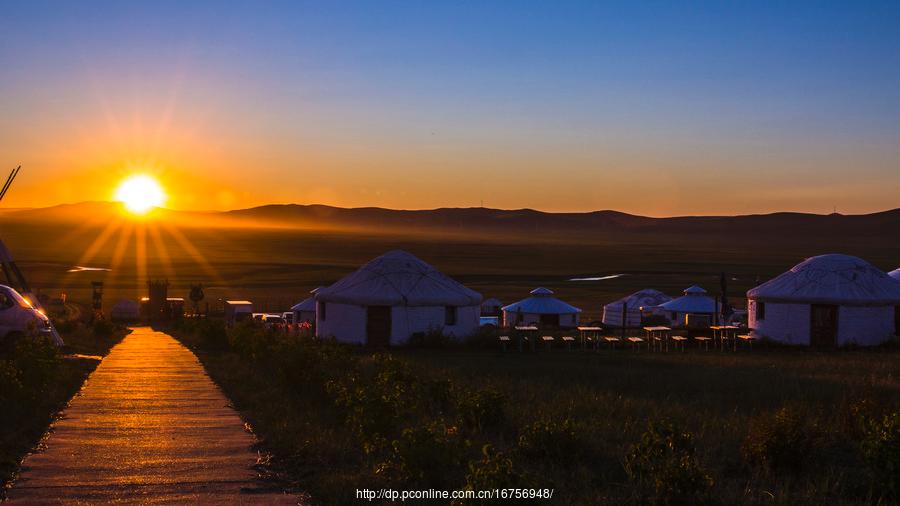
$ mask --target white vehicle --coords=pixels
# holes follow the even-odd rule
[[[251,318],[252,312],[252,302],[244,300],[226,300],[224,307],[225,319],[226,325],[230,327],[241,321]]]
[[[281,314],[264,314],[262,318],[263,322],[267,328],[272,328],[277,326],[281,326],[286,322]]]
[[[7,343],[29,335],[37,335],[49,337],[54,344],[62,345],[62,341],[53,328],[49,319],[41,310],[35,308],[27,299],[23,297],[15,290],[5,285],[0,285],[0,340]]]

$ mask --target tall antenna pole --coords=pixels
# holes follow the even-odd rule
[[[14,169],[10,173],[5,183],[0,191],[0,200],[2,200],[9,188],[21,168],[21,164]]]

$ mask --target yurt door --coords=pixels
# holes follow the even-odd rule
[[[559,327],[560,323],[560,318],[559,314],[540,314],[540,320],[541,326],[549,328]]]
[[[367,346],[378,348],[389,346],[391,333],[391,306],[367,306],[367,320],[366,324],[367,338]]]
[[[813,304],[811,310],[810,345],[814,347],[827,348],[832,348],[836,346],[836,341],[838,321],[838,307],[833,305],[819,305]]]

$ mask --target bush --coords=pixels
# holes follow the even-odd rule
[[[376,466],[375,473],[393,483],[410,485],[419,488],[427,488],[450,489],[459,483],[457,473],[462,467],[462,460],[467,443],[460,436],[456,426],[447,426],[443,421],[435,421],[429,424],[406,428],[402,430],[400,437],[392,441],[388,459]]]
[[[482,447],[482,459],[469,462],[464,489],[476,491],[509,488],[524,488],[525,479],[521,473],[517,471],[512,459],[506,454],[496,451],[492,445],[488,444]]]
[[[457,394],[457,410],[461,421],[469,430],[481,431],[498,428],[505,424],[506,420],[505,403],[505,396],[497,390],[491,389],[483,389],[479,390],[463,390]]]
[[[864,426],[863,438],[859,445],[871,482],[872,491],[886,499],[894,499],[898,498],[900,475],[900,412],[895,411],[878,419],[869,419]]]
[[[12,356],[12,364],[18,371],[17,377],[23,386],[23,392],[27,392],[32,401],[43,395],[48,386],[57,375],[60,365],[57,347],[48,338],[25,338],[18,342]]]
[[[409,348],[421,348],[426,349],[445,348],[450,346],[456,344],[453,338],[445,335],[442,328],[430,328],[424,332],[417,332],[412,335],[406,344]]]
[[[761,416],[752,421],[747,435],[742,446],[742,454],[748,463],[768,471],[797,472],[801,470],[813,451],[820,446],[821,436],[817,425],[796,409],[785,407],[773,413]]]
[[[548,463],[569,466],[579,462],[589,455],[590,441],[583,437],[585,428],[569,417],[562,419],[556,419],[544,418],[524,427],[521,431],[518,441],[518,448],[524,455],[542,460]]]
[[[692,435],[688,433],[675,430],[671,424],[650,422],[639,443],[631,447],[625,459],[624,468],[628,477],[638,488],[641,495],[655,504],[689,504],[703,500],[714,482],[700,466],[696,458]]]
[[[114,324],[107,320],[103,319],[99,319],[94,322],[93,327],[93,332],[96,337],[104,340],[112,338],[115,333],[116,328]]]

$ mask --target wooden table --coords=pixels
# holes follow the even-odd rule
[[[714,344],[724,351],[725,341],[731,339],[734,345],[734,349],[736,350],[736,344],[735,335],[739,327],[730,325],[718,325],[709,327],[713,332],[713,338]],[[719,344],[716,344],[717,340]]]
[[[519,332],[519,351],[522,352],[522,342],[523,338],[522,333],[524,333],[524,339],[529,341],[530,345],[531,351],[535,351],[535,342],[537,338],[536,333],[538,330],[537,326],[530,325],[528,326],[516,326],[515,330]],[[534,336],[530,335],[531,331],[535,333]]]
[[[593,342],[596,350],[599,346],[600,333],[604,330],[603,327],[591,326],[578,326],[577,329],[579,331],[582,344],[582,349],[585,349],[586,345],[586,341],[589,340]]]
[[[665,342],[665,350],[668,351],[668,345],[670,333],[672,329],[670,327],[660,326],[651,326],[642,328],[647,332],[647,338],[649,342],[649,346],[652,347],[654,340],[660,341],[660,351],[662,351],[662,343]]]

